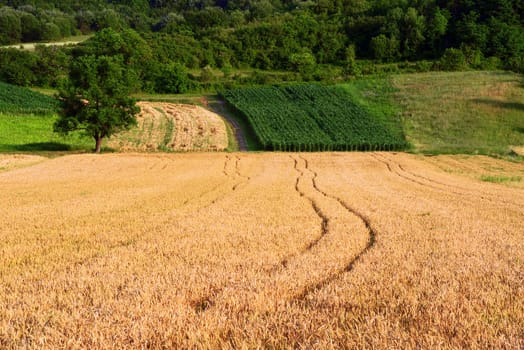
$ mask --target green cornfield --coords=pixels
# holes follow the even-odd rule
[[[341,88],[334,86],[323,86],[315,84],[303,84],[283,87],[256,87],[244,89],[230,90],[223,93],[224,98],[244,116],[251,125],[258,140],[265,150],[284,151],[353,151],[398,150],[403,149],[407,146],[403,132],[394,131],[402,128],[393,128],[373,116],[363,107],[352,101],[348,93]]]
[[[58,101],[51,97],[32,91],[29,89],[0,82],[0,113],[11,114],[36,114],[41,115],[56,114],[58,107]]]

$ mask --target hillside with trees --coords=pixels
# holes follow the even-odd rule
[[[143,90],[175,93],[216,87],[211,72],[217,69],[233,85],[292,80],[327,80],[354,75],[405,69],[412,71],[476,69],[504,69],[522,72],[524,68],[524,2],[516,0],[497,0],[488,2],[471,0],[450,1],[438,0],[407,1],[403,0],[368,1],[364,0],[186,0],[72,1],[13,0],[0,2],[0,45],[32,41],[50,41],[73,35],[94,33],[108,28],[125,36],[132,36],[139,40],[148,56],[148,76],[143,76]],[[34,52],[5,49],[0,50],[0,80],[19,85],[56,86],[56,72],[64,72],[76,49],[37,46]],[[248,76],[232,73],[244,69],[259,70],[258,74]]]

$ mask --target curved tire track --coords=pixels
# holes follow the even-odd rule
[[[259,312],[270,311],[279,304],[300,301],[310,293],[337,279],[344,273],[352,270],[355,263],[374,245],[376,233],[367,218],[339,198],[332,196],[321,190],[316,182],[317,174],[309,168],[308,162],[303,158],[292,157],[294,170],[298,173],[295,183],[295,189],[299,196],[307,200],[320,220],[319,234],[300,251],[285,257],[270,269],[262,272],[255,280],[231,282],[218,287],[214,286],[212,293],[190,302],[196,313],[209,312],[220,312],[224,309],[242,310],[251,309]]]
[[[214,186],[210,189],[202,192],[198,195],[188,199],[184,201],[183,206],[199,200],[203,198],[207,195],[214,192],[218,191],[222,187],[228,184],[228,180],[220,183]],[[225,159],[222,171],[222,175],[231,180],[235,181],[236,177],[233,175],[229,169],[231,166],[231,162],[232,162],[231,158],[228,154]],[[198,210],[202,209],[207,208],[217,202],[217,201],[224,196],[220,196],[213,199],[209,204],[199,207]],[[236,188],[231,189],[234,191]]]
[[[374,153],[370,155],[378,161],[386,165],[389,171],[404,179],[439,192],[453,194],[459,196],[464,200],[464,196],[473,197],[468,200],[472,201],[476,198],[492,203],[516,206],[519,210],[522,205],[509,201],[505,201],[497,199],[494,199],[492,194],[481,192],[472,192],[471,190],[449,184],[443,183],[407,170],[399,163],[379,153]]]
[[[311,249],[318,244],[322,237],[329,233],[329,219],[322,211],[319,207],[317,203],[312,198],[307,196],[306,193],[299,188],[299,183],[304,179],[305,173],[298,168],[298,159],[291,157],[294,162],[294,168],[300,175],[296,178],[295,189],[299,194],[302,197],[306,198],[309,202],[315,212],[321,220],[321,227],[320,234],[318,238],[310,242],[306,247],[301,253],[302,254]],[[314,183],[314,179],[312,179],[312,183]]]
[[[235,157],[235,166],[234,173],[236,177],[243,180],[239,182],[235,185],[232,188],[233,191],[237,190],[238,187],[245,184],[251,180],[252,179],[248,176],[242,174],[240,170],[240,163],[241,159],[237,154]]]
[[[377,231],[373,228],[369,218],[348,204],[339,197],[329,194],[320,188],[317,182],[318,177],[318,173],[312,170],[307,159],[301,156],[298,157],[304,161],[305,169],[313,174],[312,181],[313,188],[327,198],[333,199],[348,212],[357,217],[362,221],[368,232],[369,236],[368,241],[363,250],[359,253],[342,269],[319,282],[308,286],[302,290],[302,291],[295,299],[300,300],[304,300],[307,295],[326,286],[328,284],[339,278],[343,274],[352,271],[355,264],[375,245],[377,236]]]

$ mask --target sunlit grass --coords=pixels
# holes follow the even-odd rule
[[[403,121],[408,139],[414,146],[416,151],[431,153],[507,154],[510,152],[510,146],[524,145],[523,121],[524,117],[524,90],[521,85],[522,76],[507,72],[483,72],[474,71],[468,72],[410,74],[397,75],[392,78],[394,87],[399,89],[394,95],[402,110]]]
[[[503,176],[492,176],[484,175],[480,177],[481,181],[496,183],[515,182],[520,182],[523,178],[520,176],[507,177]]]
[[[0,114],[0,152],[35,152],[58,151],[88,151],[92,149],[94,145],[94,141],[77,133],[67,136],[63,136],[53,132],[53,124],[57,118],[56,115],[14,115]]]

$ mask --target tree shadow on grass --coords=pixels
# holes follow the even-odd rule
[[[0,145],[0,149],[5,149],[14,151],[27,152],[53,151],[71,151],[71,146],[67,144],[55,142],[42,142],[40,143],[33,143],[14,145]]]
[[[476,103],[488,105],[494,107],[496,107],[506,109],[511,109],[524,112],[524,103],[514,102],[509,102],[501,101],[490,99],[473,99],[472,101]]]

